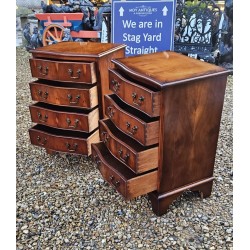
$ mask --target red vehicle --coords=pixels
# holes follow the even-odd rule
[[[43,47],[54,43],[63,41],[67,40],[67,37],[73,40],[73,41],[77,40],[84,41],[92,39],[92,40],[102,42],[109,42],[110,38],[110,13],[104,13],[103,17],[103,21],[102,30],[98,31],[84,30],[83,24],[82,22],[84,13],[80,12],[74,13],[36,13],[35,16],[39,21],[41,28],[40,33],[42,36],[42,41]],[[96,16],[98,12],[98,4],[95,11]],[[48,4],[52,3],[48,0]]]

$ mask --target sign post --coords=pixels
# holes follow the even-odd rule
[[[111,41],[114,43],[122,43],[127,45],[125,53],[127,57],[140,54],[146,54],[169,50],[173,50],[174,46],[174,33],[176,0],[138,0],[134,1],[130,0],[112,0],[112,14]]]

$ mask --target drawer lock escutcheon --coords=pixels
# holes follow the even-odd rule
[[[40,122],[47,122],[48,118],[48,114],[47,116],[45,113],[44,118],[42,118],[42,114],[39,112],[37,112],[37,115]]]
[[[68,72],[71,79],[79,79],[80,77],[81,70],[79,69],[77,70],[76,75],[77,76],[73,76],[74,74],[73,70],[72,69],[68,69]]]
[[[73,144],[72,149],[70,143],[67,142],[66,145],[68,151],[71,152],[75,152],[77,150],[78,144],[76,143]]]
[[[49,94],[46,90],[43,94],[43,91],[39,89],[38,92],[38,96],[39,96],[44,99],[46,100],[48,97]]]
[[[133,105],[134,104],[138,106],[141,106],[143,103],[145,99],[145,97],[141,96],[137,99],[138,96],[137,95],[134,91],[132,94],[133,101]]]
[[[115,180],[114,176],[112,174],[109,178],[112,184],[116,187],[118,187],[120,184],[120,182]]]
[[[109,136],[107,132],[104,131],[100,134],[102,135],[102,139],[105,144],[109,141]]]
[[[126,156],[122,156],[123,151],[121,148],[118,152],[120,160],[121,160],[126,163],[127,162],[129,158],[129,154],[128,153],[124,155]]]
[[[77,128],[78,124],[79,124],[79,120],[77,119],[75,119],[75,121],[74,125],[69,125],[71,124],[71,120],[68,118],[66,118],[66,122],[67,122],[69,128],[75,128],[73,129]]]
[[[96,163],[98,169],[99,167],[101,163],[101,162],[98,156],[96,155],[95,154],[94,159],[95,164]]]
[[[116,80],[114,79],[110,82],[113,84],[113,88],[114,92],[117,92],[120,88],[120,83]]]
[[[137,126],[133,126],[131,129],[131,124],[128,122],[126,122],[127,129],[129,134],[133,135],[137,133],[138,127]]]
[[[80,95],[78,95],[75,97],[75,101],[72,101],[73,98],[71,94],[68,94],[67,97],[69,99],[69,103],[72,104],[78,104],[79,103]]]
[[[37,141],[39,145],[43,146],[47,143],[47,139],[45,138],[43,139],[43,143],[41,137],[39,136],[37,136]]]
[[[48,70],[49,70],[47,66],[45,68],[43,73],[43,68],[40,64],[37,68],[38,68],[40,74],[44,76],[48,75]]]
[[[108,106],[107,110],[108,108],[108,114],[109,118],[113,118],[115,112],[112,106]]]

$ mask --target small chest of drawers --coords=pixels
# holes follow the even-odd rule
[[[125,45],[112,44],[108,43],[104,44],[87,42],[63,42],[60,43],[31,50],[32,56],[30,60],[30,67],[32,76],[38,79],[29,83],[31,96],[34,102],[29,107],[32,122],[37,123],[33,127],[29,129],[30,139],[32,144],[45,148],[48,153],[63,152],[74,154],[91,155],[91,143],[99,141],[99,119],[104,117],[103,105],[104,101],[103,97],[105,93],[112,93],[109,89],[109,75],[108,68],[112,66],[111,59],[123,57]]]
[[[115,66],[109,69],[109,88],[113,93],[104,95],[104,106],[105,118],[100,120],[100,142],[92,144],[92,156],[104,179],[108,182],[123,196],[127,199],[131,199],[140,195],[149,194],[155,214],[160,215],[164,214],[172,202],[186,190],[199,191],[205,198],[211,194],[213,181],[213,171],[225,91],[228,71],[223,68],[210,64],[173,52],[162,52],[112,60]]]

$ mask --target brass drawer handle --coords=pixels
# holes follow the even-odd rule
[[[81,70],[79,68],[76,73],[77,75],[78,76],[73,76],[74,73],[72,69],[68,69],[68,72],[70,76],[70,78],[75,79],[79,79],[80,77]]]
[[[72,101],[73,98],[71,94],[68,94],[67,97],[69,99],[69,103],[72,104],[78,104],[80,97],[80,95],[77,95],[75,98],[76,101]]]
[[[71,150],[71,146],[67,141],[66,146],[69,152],[75,152],[77,150],[78,144],[77,143],[73,143],[75,144],[73,145]]]
[[[47,122],[48,118],[48,115],[45,114],[44,117],[44,119],[42,119],[42,114],[39,112],[37,112],[37,115],[40,122]]]
[[[47,139],[45,138],[44,137],[43,142],[41,142],[42,140],[40,136],[37,136],[37,141],[39,145],[43,146],[47,143]]]
[[[122,155],[123,151],[121,148],[118,152],[120,160],[121,160],[126,163],[127,162],[129,158],[129,154],[127,153],[123,158]]]
[[[120,183],[119,181],[115,181],[115,179],[113,175],[112,174],[109,178],[112,184],[116,187],[117,187],[121,184]]]
[[[108,114],[109,118],[111,118],[112,119],[114,115],[115,111],[115,109],[114,111],[112,106],[108,106],[107,110],[108,108]]]
[[[67,122],[69,128],[75,128],[73,129],[77,128],[78,124],[79,124],[79,120],[77,119],[75,119],[75,121],[74,125],[69,125],[71,124],[71,120],[68,118],[66,118],[66,122]]]
[[[134,104],[138,106],[141,106],[143,103],[145,99],[143,96],[140,96],[137,102],[137,95],[134,91],[132,94],[133,101],[133,105]]]
[[[101,134],[102,138],[102,141],[106,144],[109,140],[109,136],[107,132],[103,131]]]
[[[133,135],[137,133],[138,128],[139,127],[135,126],[132,128],[131,129],[131,124],[128,122],[126,122],[126,126],[127,126],[128,133]]]
[[[114,79],[110,82],[113,84],[113,88],[114,92],[117,92],[120,88],[120,83],[116,80]]]
[[[43,73],[43,66],[40,65],[36,68],[38,68],[40,74],[46,76],[44,75],[48,75],[48,70],[49,70],[47,66],[45,68]]]
[[[38,96],[42,97],[43,99],[47,99],[49,94],[46,90],[43,94],[43,91],[39,89],[38,92]]]

